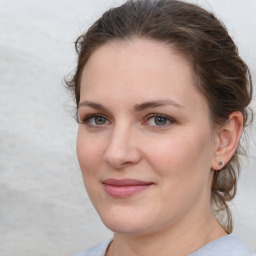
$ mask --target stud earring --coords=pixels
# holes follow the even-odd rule
[[[221,161],[217,164],[223,168],[225,166],[225,162],[223,161]]]

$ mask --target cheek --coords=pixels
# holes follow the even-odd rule
[[[100,166],[103,155],[103,141],[95,136],[92,136],[85,131],[83,131],[83,127],[81,127],[78,132],[77,141],[77,155],[80,167],[82,174],[85,187],[88,194],[93,204],[99,196],[100,198],[100,193],[98,188],[100,181],[98,177],[100,170]]]
[[[97,167],[102,157],[104,150],[103,144],[103,140],[99,139],[98,137],[89,135],[84,130],[83,132],[83,127],[81,127],[78,132],[77,141],[77,155],[79,163],[82,173],[83,176],[88,176],[96,174],[98,169]]]
[[[157,143],[152,151],[148,152],[147,158],[153,168],[158,175],[161,186],[162,204],[166,204],[166,202],[172,202],[170,211],[172,211],[174,206],[177,212],[177,216],[191,207],[199,201],[208,202],[210,181],[210,164],[209,151],[211,147],[211,143],[205,143],[205,139],[200,136],[196,136],[193,133],[193,136],[176,136],[161,143]]]
[[[147,147],[147,153],[150,163],[158,173],[162,177],[170,178],[171,182],[177,184],[183,184],[187,183],[191,184],[192,180],[201,180],[202,176],[208,177],[208,170],[210,170],[211,160],[211,154],[208,153],[212,150],[212,145],[210,137],[208,131],[205,134],[197,132],[196,131],[187,131],[182,134],[186,134],[186,136],[182,135],[180,136],[176,134],[174,136],[170,136],[164,140],[155,143],[151,147]]]

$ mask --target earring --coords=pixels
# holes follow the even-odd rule
[[[223,168],[225,166],[225,162],[223,161],[221,161],[217,164]]]

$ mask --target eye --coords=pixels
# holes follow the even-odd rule
[[[82,123],[88,124],[87,125],[92,127],[103,126],[107,124],[109,124],[109,122],[107,118],[101,115],[97,115],[93,114],[94,115],[89,115],[84,118],[83,119],[81,122]]]
[[[148,116],[148,118],[145,123],[149,125],[149,126],[156,127],[165,127],[170,125],[176,122],[175,121],[173,118],[172,118],[168,116],[160,114],[152,114]]]

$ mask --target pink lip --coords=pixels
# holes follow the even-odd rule
[[[108,179],[103,181],[104,187],[105,187],[105,191],[111,196],[117,198],[122,198],[126,197],[131,196],[144,190],[152,186],[154,184],[151,182],[147,182],[138,180],[130,179],[120,179],[122,180],[114,179]]]

